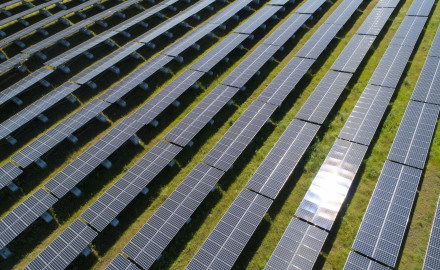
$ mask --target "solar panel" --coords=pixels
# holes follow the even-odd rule
[[[292,58],[292,60],[281,70],[277,76],[266,88],[260,95],[257,99],[260,101],[276,105],[281,105],[285,98],[294,90],[296,85],[304,76],[315,61],[316,60],[311,59],[299,58]]]
[[[271,5],[280,5],[282,6],[288,3],[290,1],[288,0],[272,0],[270,1],[266,4]]]
[[[132,259],[144,269],[150,268],[163,251],[196,210],[224,173],[203,163],[199,163],[160,207],[130,241],[124,248],[122,252]]]
[[[79,88],[79,85],[67,82],[62,85],[47,94],[27,107],[22,110],[7,120],[0,124],[0,139],[2,139],[22,126],[43,112],[68,95],[74,91]]]
[[[421,169],[423,169],[426,161],[436,124],[440,109],[440,106],[431,104],[422,103],[414,101],[410,101],[407,107],[388,156],[389,160],[397,162]]]
[[[21,233],[26,229],[38,218],[51,207],[58,199],[46,191],[40,188],[0,220],[0,249],[3,249],[7,245]]]
[[[377,6],[376,6],[364,21],[361,26],[357,31],[356,34],[363,35],[373,35],[378,36],[381,31],[386,23],[393,12],[395,8],[381,8]]]
[[[68,227],[48,246],[25,268],[26,270],[43,269],[65,269],[88,245],[96,237],[98,233],[78,219],[77,219]]]
[[[425,258],[423,269],[430,270],[435,270],[440,264],[440,258],[439,254],[440,246],[440,197],[439,200],[434,218],[429,241]]]
[[[1,167],[0,168],[0,189],[1,189],[8,185],[11,181],[19,176],[23,171],[18,167],[11,162],[7,162]]]
[[[13,0],[0,4],[0,8],[4,8],[8,6],[12,5],[21,1],[23,0]]]
[[[350,41],[338,57],[332,66],[331,69],[339,71],[354,73],[357,69],[363,60],[365,56],[371,47],[376,37],[367,35],[354,35]]]
[[[390,43],[392,45],[396,44],[402,46],[408,46],[412,48],[414,47],[418,39],[420,34],[422,31],[427,19],[426,17],[420,17],[406,16],[401,24],[398,29]]]
[[[311,16],[307,14],[298,14],[294,13],[266,39],[263,43],[266,44],[280,46],[284,45],[305,23]]]
[[[326,1],[327,0],[311,0],[307,1],[296,10],[295,13],[312,14],[316,12]]]
[[[350,251],[349,256],[344,267],[344,270],[359,270],[363,269],[368,270],[384,270],[391,269],[374,261],[357,253]]]
[[[366,146],[361,145],[338,139],[337,139],[333,145],[323,164],[317,174],[295,214],[297,216],[318,226],[327,230],[330,230],[346,197],[352,182],[367,150]]]
[[[292,218],[282,237],[278,243],[267,264],[265,269],[270,270],[293,269],[312,269],[327,237],[328,233],[323,230],[308,224],[307,223],[296,218]]]
[[[396,45],[389,45],[389,46],[375,70],[369,82],[369,84],[388,87],[392,88],[396,88],[403,72],[412,53],[413,48],[411,47]]]
[[[94,78],[101,73],[132,53],[143,46],[145,44],[130,42],[97,62],[85,69],[70,80],[80,84],[84,84]]]
[[[386,161],[359,229],[352,248],[357,251],[385,264],[394,268],[404,236],[422,171],[414,168],[387,161]]]
[[[226,104],[238,91],[240,89],[223,85],[219,85],[210,93],[189,113],[163,138],[167,140],[183,147],[187,145],[200,131]]]
[[[301,108],[295,117],[297,118],[316,123],[321,124],[323,123],[339,98],[343,90],[344,90],[352,76],[352,74],[332,71],[329,71],[324,77]]]
[[[273,112],[276,110],[277,106],[260,102],[257,100],[251,104],[220,140],[203,159],[203,162],[224,171],[227,171],[256,135],[262,127],[269,119]]]
[[[275,199],[299,162],[315,136],[320,126],[314,124],[308,123],[294,119],[289,125],[275,145],[258,168],[247,184],[246,187],[272,199]]]
[[[384,113],[393,94],[394,90],[393,88],[373,86],[374,85],[368,85],[365,89],[341,131],[338,138],[340,138],[365,145],[369,145],[382,119]]]
[[[81,108],[76,112],[48,131],[31,143],[10,158],[23,168],[25,168],[38,159],[67,137],[105,109],[111,105],[104,101],[95,99]]]
[[[106,270],[138,270],[139,268],[134,264],[122,255],[120,254],[118,254],[112,262],[106,268]]]
[[[225,85],[231,86],[235,87],[240,88],[246,84],[257,72],[275,53],[279,48],[278,46],[275,46],[263,44],[256,48],[253,52],[236,67],[233,72],[226,77],[221,83]]]
[[[430,52],[429,50],[428,56],[431,56],[440,57],[440,31],[437,30],[437,32],[433,41],[431,45]]]
[[[149,77],[159,70],[173,59],[172,57],[161,55],[157,55],[152,59],[136,69],[136,70],[127,76],[102,94],[97,98],[104,100],[108,102],[113,103],[117,101]]]
[[[252,0],[243,0],[239,1],[236,1],[231,3],[220,12],[212,17],[209,21],[208,23],[217,24],[223,24],[235,14],[252,2]]]
[[[16,83],[7,88],[1,92],[0,93],[0,104],[2,104],[21,93],[22,92],[48,75],[53,72],[53,70],[43,67],[30,74]]]
[[[252,19],[248,20],[235,29],[234,32],[244,34],[250,34],[252,33],[265,22],[271,18],[275,13],[281,9],[281,6],[264,6],[264,7],[260,9],[257,13],[252,16]]]
[[[406,15],[407,16],[423,16],[428,17],[435,1],[433,0],[422,0],[420,1],[414,1],[408,11]]]
[[[240,193],[199,250],[186,268],[187,270],[200,269],[230,269],[233,265],[256,229],[273,201],[252,191],[243,189]]]
[[[411,99],[413,100],[440,105],[440,58],[434,57],[427,57],[427,58],[412,95]]]
[[[379,0],[379,1],[376,6],[376,7],[387,8],[387,7],[389,8],[393,8],[397,7],[398,3],[399,5],[400,0]]]
[[[160,141],[119,179],[116,183],[112,186],[91,205],[80,217],[101,233],[106,227],[141,191],[144,188],[157,176],[182,149],[182,148],[166,142]]]
[[[342,25],[343,26],[350,18],[358,8],[363,1],[364,0],[354,0],[352,1],[343,1],[337,8],[328,18],[325,22],[325,23],[330,24]]]
[[[313,59],[317,59],[321,54],[325,50],[329,44],[336,36],[339,31],[342,27],[341,25],[323,24],[319,28],[309,40],[304,44],[296,55],[298,57],[308,58]]]
[[[2,20],[0,20],[0,26],[8,23],[18,19],[22,17],[37,11],[39,10],[55,4],[56,3],[63,1],[61,0],[50,0],[52,1],[48,1],[41,4],[25,10],[21,12],[8,17]]]
[[[249,35],[238,34],[234,34],[234,33],[229,35],[216,46],[211,50],[206,53],[206,54],[190,67],[190,69],[205,72],[209,71],[232,51],[244,41]]]
[[[28,59],[29,57],[28,55],[22,54],[21,53],[12,57],[5,61],[0,63],[0,74],[2,74],[11,69],[20,63]]]

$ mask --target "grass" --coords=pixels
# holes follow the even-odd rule
[[[209,196],[192,217],[192,222],[182,229],[153,268],[160,269],[183,269],[189,262],[283,132],[360,25],[378,1],[373,0],[363,6],[363,12],[358,13],[337,41],[332,43],[329,53],[314,65],[306,78],[275,114],[237,161],[234,167],[220,181],[215,192]],[[280,55],[279,60],[264,67],[260,78],[254,78],[248,86],[248,90],[235,96],[233,107],[224,109],[217,115],[214,126],[203,130],[197,137],[193,148],[185,148],[176,160],[178,166],[165,169],[150,185],[150,193],[146,196],[139,195],[119,217],[121,224],[116,228],[109,227],[92,243],[93,254],[86,258],[81,256],[71,265],[70,269],[103,269],[116,255],[222,136],[232,124],[257,97],[307,40],[342,1],[338,0],[319,20],[312,23],[310,30],[286,48],[287,53]],[[405,1],[386,28],[386,33],[375,43],[360,71],[356,73],[304,158],[283,189],[235,265],[237,269],[262,269],[265,265],[355,104],[412,1]],[[15,255],[7,261],[0,262],[0,268],[23,268],[122,175],[130,167],[150,149],[221,81],[240,61],[233,61],[226,67],[219,67],[219,76],[206,80],[201,90],[186,94],[180,99],[182,106],[178,109],[172,109],[159,118],[161,126],[154,130],[145,127],[138,135],[141,139],[141,146],[124,145],[113,157],[114,167],[110,170],[98,169],[83,181],[80,186],[84,193],[80,199],[68,195],[51,210],[57,221],[46,225],[40,220],[10,245]],[[411,94],[424,63],[429,48],[440,21],[440,9],[437,5],[422,36],[422,40],[386,113],[384,121],[372,144],[340,216],[319,258],[316,268],[341,269],[344,265],[363,215]],[[426,169],[417,198],[417,202],[398,264],[401,269],[421,269],[429,236],[434,211],[440,189],[439,154],[440,134],[436,132]],[[22,193],[23,197],[13,199],[2,206],[2,216],[19,203],[37,187],[41,185],[96,140],[91,139],[102,136],[124,116],[140,104],[121,112],[107,112],[112,120],[110,124],[96,126],[83,130],[80,139],[82,144],[71,151],[68,158],[62,157],[70,146],[64,143],[56,152],[49,155],[54,164],[52,174],[33,168],[28,178],[36,176]],[[176,67],[175,73],[167,79],[167,83],[183,72],[184,67]],[[159,85],[155,90],[142,95],[147,100],[161,90]],[[250,54],[261,41],[251,47],[245,56]],[[60,155],[61,161],[55,161]]]

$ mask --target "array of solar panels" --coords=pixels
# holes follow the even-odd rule
[[[357,252],[381,263],[394,268],[396,264],[414,203],[416,193],[429,151],[440,110],[440,105],[426,102],[429,95],[434,95],[433,101],[440,93],[435,87],[431,87],[439,72],[435,67],[436,59],[428,55],[426,62],[405,112],[385,163],[363,219],[352,247]],[[410,8],[409,14],[413,12],[415,8]],[[436,39],[440,34],[438,29]],[[433,42],[432,47],[438,45]]]
[[[438,202],[431,231],[430,238],[428,245],[423,268],[428,270],[431,269],[436,269],[440,263],[440,258],[439,254],[440,248],[440,196],[439,198],[439,202]]]

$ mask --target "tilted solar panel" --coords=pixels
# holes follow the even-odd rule
[[[435,0],[422,0],[418,1],[414,1],[407,13],[406,16],[425,16],[425,17],[429,16],[431,10],[434,4]]]
[[[296,55],[298,57],[308,58],[313,59],[317,59],[321,54],[325,50],[329,44],[336,36],[339,31],[342,27],[341,25],[327,24],[323,24],[313,35],[302,47]]]
[[[387,8],[393,8],[397,7],[398,3],[399,5],[400,0],[379,0],[379,1],[376,6],[376,7]]]
[[[138,270],[139,268],[134,264],[122,255],[120,254],[118,254],[112,262],[106,268],[106,270]]]
[[[420,17],[406,16],[401,24],[398,29],[390,43],[392,45],[408,46],[412,48],[414,47],[418,39],[420,34],[422,31],[427,19],[426,17]]]
[[[21,53],[12,57],[7,60],[0,63],[0,74],[2,74],[8,71],[20,63],[28,59],[29,57],[28,55],[22,54]]]
[[[371,47],[376,37],[367,35],[354,35],[350,41],[338,57],[332,66],[331,69],[339,71],[354,73],[357,69],[363,60],[365,56]]]
[[[0,189],[1,189],[8,185],[11,181],[19,176],[23,171],[18,167],[11,162],[7,162],[1,167],[0,168]]]
[[[440,197],[438,202],[431,231],[430,237],[425,258],[423,269],[428,270],[435,270],[440,264],[440,258],[439,254],[440,248]]]
[[[63,1],[61,0],[50,0],[52,1],[48,1],[41,4],[25,10],[21,12],[14,15],[8,17],[2,20],[0,20],[0,26],[8,23],[18,19],[22,17],[32,13],[39,10],[55,4],[56,3]]]
[[[418,80],[415,88],[411,97],[412,100],[435,104],[440,105],[440,58],[436,57],[432,57],[428,56],[426,60],[423,68]],[[435,45],[433,44],[431,48]]]
[[[316,12],[326,1],[327,0],[309,0],[311,1],[307,1],[296,10],[295,13],[312,14]]]
[[[235,14],[252,2],[252,0],[241,0],[239,1],[235,1],[231,3],[226,7],[219,13],[215,15],[210,19],[208,23],[217,24],[223,24]]]
[[[440,31],[437,30],[435,37],[431,45],[430,52],[429,50],[428,56],[431,56],[440,57]]]
[[[344,270],[362,270],[360,269],[369,270],[384,270],[391,269],[374,261],[370,259],[352,251],[350,251],[349,256],[344,267]]]
[[[328,18],[325,22],[325,23],[329,24],[344,25],[350,18],[358,8],[363,1],[364,0],[355,0],[351,1],[343,1],[337,8]]]
[[[294,13],[266,39],[263,43],[265,44],[281,46],[285,44],[305,23],[311,16],[308,14],[298,14]]]
[[[373,35],[378,36],[381,31],[386,23],[393,12],[395,8],[381,8],[376,6],[370,13],[368,16],[357,31],[356,34],[365,35]]]
[[[252,15],[252,19],[248,20],[235,29],[234,32],[244,34],[250,34],[253,32],[265,22],[270,19],[273,15],[281,9],[281,6],[265,6],[259,10],[253,17]]]

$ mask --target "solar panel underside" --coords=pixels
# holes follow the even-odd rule
[[[115,258],[106,268],[106,270],[136,270],[141,269],[134,264],[122,255],[120,254],[118,254]]]
[[[356,34],[365,35],[373,35],[378,36],[381,31],[386,23],[393,12],[395,8],[385,8],[375,7],[368,16],[357,31]]]
[[[343,26],[349,20],[351,16],[358,8],[363,1],[364,0],[355,0],[351,1],[343,1],[338,7],[328,18],[325,22],[325,23],[330,24],[342,25]]]
[[[409,16],[425,16],[425,17],[429,16],[431,10],[435,1],[436,0],[420,0],[418,1],[414,1],[407,13],[406,15]]]
[[[440,197],[439,200],[434,218],[429,241],[425,258],[423,269],[428,270],[435,270],[440,264]]]
[[[408,105],[394,140],[390,151],[388,155],[389,160],[421,169],[423,169],[425,165],[436,124],[440,110],[440,106],[436,105],[423,103],[414,101],[410,101]]]
[[[315,136],[320,126],[314,124],[308,123],[294,119],[258,168],[247,184],[246,187],[270,198],[275,199],[299,162],[303,155]]]
[[[38,218],[51,207],[58,199],[46,191],[40,188],[0,220],[0,249],[3,249],[7,245],[17,236],[27,228]]]
[[[263,43],[265,44],[281,46],[285,44],[305,23],[311,16],[307,14],[298,14],[294,13],[266,39]]]
[[[303,46],[296,55],[298,57],[317,59],[321,54],[325,50],[329,44],[336,36],[342,26],[338,25],[330,24],[323,24],[314,34]]]
[[[384,113],[394,92],[393,88],[374,86],[368,84],[352,111],[338,137],[347,140],[365,145],[369,145],[382,119]]]
[[[294,90],[296,85],[300,81],[310,68],[316,60],[311,59],[301,58],[297,58],[295,57],[285,66],[260,95],[257,100],[267,103],[277,105],[281,105],[285,98]]]
[[[273,112],[276,110],[277,106],[270,104],[263,103],[257,100],[252,103],[220,140],[203,159],[204,163],[211,165],[224,171],[227,171],[256,135],[263,126],[269,119]]]
[[[329,71],[324,77],[301,108],[295,117],[297,118],[316,123],[321,124],[323,123],[332,109],[351,78],[353,74],[331,71]]]
[[[231,86],[235,87],[240,88],[246,84],[249,79],[256,74],[259,69],[272,57],[279,48],[279,46],[275,46],[263,44],[256,49],[244,60],[235,68],[233,72],[226,77],[221,83],[225,85]]]
[[[67,82],[60,86],[30,105],[7,120],[0,124],[0,139],[4,138],[11,133],[18,129],[31,120],[43,112],[80,87],[79,85]]]
[[[211,233],[200,249],[193,258],[186,269],[192,270],[207,269],[230,269],[233,265],[263,218],[272,203],[272,200],[244,188],[237,197]]]
[[[0,189],[1,189],[8,185],[11,181],[19,176],[23,171],[18,167],[11,162],[7,162],[1,167],[0,168]]]
[[[48,246],[24,269],[28,270],[45,269],[45,270],[56,269],[64,269],[77,257],[98,234],[98,233],[78,219],[77,219],[68,227]]]
[[[331,149],[319,171],[313,181],[304,198],[296,212],[295,215],[318,226],[327,230],[330,230],[344,201],[354,178],[366,152],[367,147],[365,146],[338,139],[337,139]]]
[[[123,249],[124,253],[138,264],[145,269],[149,269],[179,231],[195,211],[222,176],[224,172],[201,163],[199,163],[176,189],[152,216]]]
[[[326,231],[322,230],[296,218],[292,218],[282,237],[278,243],[267,264],[265,269],[270,270],[293,269],[312,269],[324,243],[328,235]]]
[[[331,69],[339,71],[354,73],[357,69],[374,42],[376,37],[367,35],[354,35],[350,41],[338,57],[332,66]]]
[[[240,34],[235,34],[233,33],[229,35],[216,46],[211,50],[207,52],[204,56],[190,67],[190,69],[204,72],[208,72],[238,46],[248,37],[248,35]]]
[[[394,45],[407,46],[413,48],[418,40],[419,36],[422,31],[427,19],[426,17],[420,17],[406,16],[390,43],[390,45]]]
[[[105,109],[111,105],[109,103],[95,99],[90,102],[56,126],[44,134],[11,157],[11,159],[22,167],[25,168],[42,156],[71,134]]]
[[[312,14],[316,12],[326,1],[327,0],[309,0],[311,1],[307,1],[296,10],[295,13]]]
[[[238,88],[223,85],[219,85],[209,94],[168,133],[164,138],[169,141],[182,146],[183,147],[187,145],[198,133],[226,104],[237,92]]]
[[[350,251],[348,258],[344,267],[344,270],[384,270],[391,269],[374,261],[357,253]]]
[[[166,142],[160,141],[132,167],[111,187],[90,206],[81,216],[84,220],[100,232],[104,230],[109,223],[140,193],[142,189],[146,187],[169,163],[182,149],[182,148]]]
[[[440,105],[440,58],[436,57],[427,57],[422,71],[420,75],[415,88],[412,95],[411,99],[413,100]]]
[[[244,34],[250,34],[253,32],[265,22],[273,16],[277,11],[281,9],[281,6],[265,6],[259,10],[253,17],[252,15],[252,19],[248,20],[234,30],[234,32]]]
[[[356,237],[352,248],[357,251],[383,263],[394,268],[404,236],[422,171],[417,169],[388,161],[386,161],[373,193]]]

